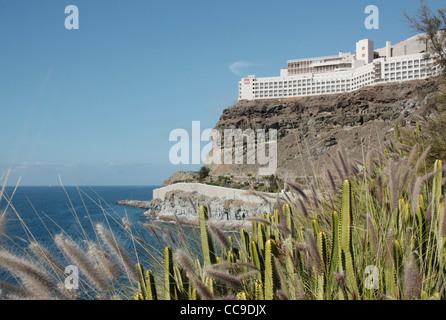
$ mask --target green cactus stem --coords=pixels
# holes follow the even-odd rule
[[[275,293],[280,286],[280,282],[275,265],[274,261],[274,257],[278,257],[278,250],[275,241],[271,239],[266,241],[265,248],[265,271],[264,288],[265,300],[273,300],[275,297]]]
[[[199,209],[200,230],[201,234],[202,248],[204,260],[205,265],[215,264],[217,261],[211,236],[207,229],[206,223],[209,218],[208,215],[208,211],[207,206],[201,205]]]

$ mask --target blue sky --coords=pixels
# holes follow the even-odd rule
[[[21,185],[58,185],[60,176],[64,184],[115,185],[159,185],[176,170],[197,170],[199,165],[172,165],[169,161],[169,150],[175,143],[169,141],[169,133],[176,128],[190,129],[193,121],[200,121],[202,130],[214,127],[224,109],[237,101],[237,81],[248,74],[260,76],[276,76],[289,59],[337,54],[339,50],[354,53],[356,40],[371,38],[377,47],[384,47],[386,39],[395,43],[414,34],[407,26],[402,11],[413,14],[419,6],[419,0],[379,0],[373,1],[351,0],[278,1],[246,0],[242,1],[184,0],[151,1],[145,0],[73,0],[69,1],[55,0],[1,0],[0,8],[0,175],[12,168],[8,183],[15,184],[21,176]],[[67,30],[64,25],[65,7],[71,4],[79,8],[79,30]],[[367,16],[363,11],[368,4],[379,7],[379,30],[367,30],[363,24]],[[432,9],[444,7],[444,1],[426,1]]]

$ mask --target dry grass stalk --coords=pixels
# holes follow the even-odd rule
[[[118,242],[113,235],[100,224],[96,224],[96,228],[100,237],[105,244],[120,261],[124,267],[131,281],[136,281],[137,277],[137,273],[136,269],[135,264],[132,260],[129,254]]]
[[[413,254],[411,254],[405,266],[404,270],[404,274],[405,294],[408,298],[413,299],[420,299],[422,290],[422,282],[420,274],[415,258]]]
[[[20,258],[4,250],[0,250],[0,265],[6,268],[11,272],[19,275],[24,285],[32,297],[39,299],[52,299],[54,294],[58,293],[57,287],[45,271],[43,271],[29,261],[23,258]]]
[[[236,289],[238,289],[242,287],[242,282],[235,276],[227,272],[221,271],[211,267],[204,269],[204,274],[214,279],[223,283],[227,284]]]
[[[57,235],[55,238],[55,243],[68,257],[86,276],[89,280],[100,293],[104,294],[110,290],[111,285],[104,276],[95,266],[92,262],[90,257],[86,254],[83,251],[76,243],[68,239],[64,239],[62,235]]]

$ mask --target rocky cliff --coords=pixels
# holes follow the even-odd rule
[[[351,93],[308,97],[292,100],[241,101],[225,109],[216,126],[219,131],[226,129],[266,129],[278,129],[277,148],[277,168],[276,175],[287,181],[294,181],[318,174],[335,167],[337,152],[342,148],[342,154],[359,167],[369,152],[376,150],[383,151],[385,145],[395,141],[393,130],[395,125],[412,125],[416,115],[422,111],[428,99],[439,92],[439,84],[435,79],[431,79],[367,87]],[[236,229],[242,227],[249,227],[244,218],[257,215],[264,212],[272,212],[271,203],[254,206],[242,201],[230,201],[216,197],[206,197],[202,194],[185,192],[178,189],[167,193],[163,199],[156,199],[149,202],[122,202],[118,204],[136,206],[147,209],[146,214],[168,220],[180,219],[189,224],[198,224],[196,210],[199,204],[206,204],[210,207],[212,220],[220,222],[221,229]],[[241,184],[256,179],[258,165],[229,164],[227,165],[211,165],[211,176],[215,179],[220,176],[231,176],[231,180],[237,181]],[[196,173],[178,172],[165,182],[165,186],[177,181],[193,179]]]
[[[383,150],[384,144],[394,141],[393,130],[395,123],[408,124],[413,120],[413,116],[424,104],[428,96],[434,94],[439,90],[437,82],[435,78],[429,80],[419,80],[366,87],[354,92],[341,94],[305,97],[293,100],[240,101],[224,110],[216,126],[222,133],[224,129],[266,129],[278,129],[277,145],[278,163],[277,175],[287,180],[310,176],[325,169],[330,169],[337,149],[340,145],[349,159],[362,161],[367,152],[376,149]],[[258,166],[245,164],[239,165],[211,165],[211,173],[214,177],[229,175],[241,178],[256,175]]]

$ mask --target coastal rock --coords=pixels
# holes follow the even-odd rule
[[[412,117],[425,103],[427,97],[440,91],[438,81],[434,78],[431,79],[409,81],[400,83],[382,84],[371,86],[349,93],[304,97],[292,100],[272,100],[240,101],[224,110],[215,128],[221,132],[225,129],[278,129],[277,147],[278,151],[276,175],[283,179],[292,181],[297,178],[312,176],[316,172],[334,169],[332,160],[335,156],[339,146],[345,149],[345,154],[353,162],[362,161],[366,153],[376,150],[383,151],[384,143],[396,142],[392,130],[396,123],[410,124]],[[211,177],[234,175],[241,182],[257,174],[259,165],[231,164],[211,165]]]
[[[241,227],[250,228],[251,223],[244,219],[273,211],[273,204],[267,200],[263,204],[246,202],[241,200],[225,199],[214,197],[205,196],[196,192],[186,192],[179,190],[167,192],[164,199],[154,199],[150,201],[122,200],[114,204],[123,205],[145,209],[144,215],[154,218],[159,218],[163,220],[174,221],[178,219],[183,223],[193,225],[198,224],[198,209],[201,204],[207,205],[209,212],[209,216],[212,221],[224,229],[229,230],[240,229]]]
[[[439,85],[435,78],[424,80],[419,80],[366,87],[350,93],[305,97],[292,100],[274,100],[240,101],[224,110],[215,128],[223,134],[224,129],[277,129],[277,165],[276,176],[285,180],[295,182],[329,171],[339,169],[335,162],[339,149],[350,163],[356,163],[358,170],[364,169],[360,164],[369,152],[382,151],[387,143],[395,143],[394,132],[394,125],[412,125],[414,116],[425,106],[428,97],[439,93]],[[197,211],[200,204],[207,204],[212,222],[222,223],[222,228],[226,228],[230,225],[246,226],[246,218],[264,213],[273,212],[274,201],[254,204],[237,199],[225,199],[177,189],[149,202],[139,201],[128,201],[119,203],[145,209],[148,216],[171,220],[181,219],[189,224],[197,224]],[[214,164],[210,166],[210,178],[225,186],[225,178],[230,177],[232,182],[242,187],[249,186],[251,181],[258,179],[263,182],[263,177],[257,177],[259,164]],[[164,182],[164,186],[172,186],[179,181],[193,180],[197,173],[179,171]]]

